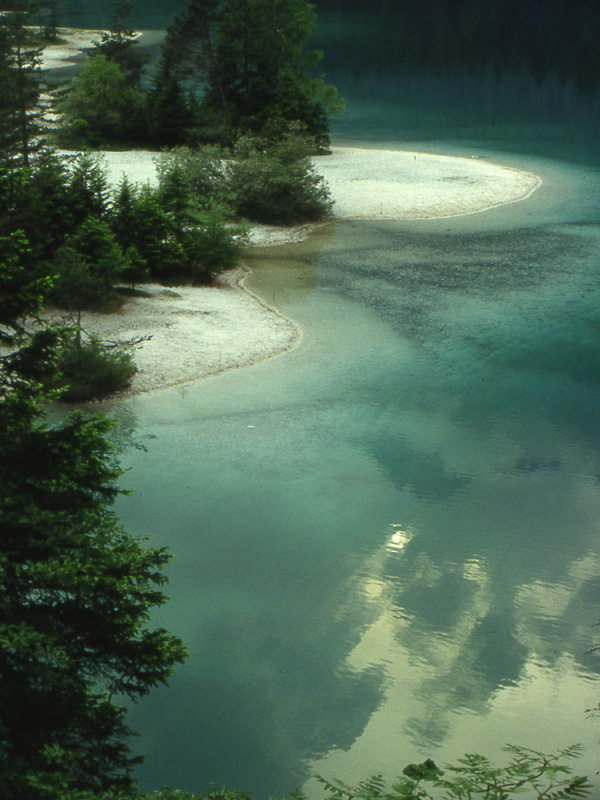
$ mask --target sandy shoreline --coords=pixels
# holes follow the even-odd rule
[[[231,369],[249,365],[284,352],[297,344],[302,336],[298,326],[243,287],[244,270],[237,270],[227,276],[227,285],[221,288],[163,287],[155,285],[141,287],[150,295],[127,300],[118,314],[107,315],[88,313],[82,319],[83,329],[106,340],[124,342],[141,337],[150,337],[134,350],[138,373],[132,378],[129,395],[186,383]],[[428,219],[483,212],[498,206],[526,199],[541,185],[541,180],[533,174],[496,165],[486,160],[450,157],[391,150],[363,150],[356,148],[332,148],[332,154],[315,160],[316,170],[326,178],[335,201],[334,219]],[[120,153],[104,153],[103,157],[109,180],[117,184],[125,173],[134,183],[156,182],[154,158],[158,155],[145,150]],[[298,241],[310,235],[311,225],[292,228],[257,226],[253,231],[250,243],[263,246]]]
[[[244,287],[243,282],[249,271],[242,267],[228,273],[221,287],[165,287],[154,283],[142,286],[143,295],[128,299],[117,314],[82,312],[81,325],[85,332],[97,336],[101,341],[126,343],[146,339],[132,348],[137,370],[125,394],[136,394],[182,384],[244,366],[281,354],[297,344],[302,335],[299,327]],[[54,324],[69,323],[69,317],[60,310],[46,315]]]

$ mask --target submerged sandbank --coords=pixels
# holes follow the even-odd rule
[[[104,339],[123,342],[149,336],[134,351],[138,372],[132,380],[130,392],[135,394],[185,383],[234,368],[249,365],[286,351],[300,340],[299,328],[276,310],[243,288],[244,271],[233,271],[221,288],[163,287],[153,285],[142,287],[147,295],[128,299],[118,315],[85,314],[82,321],[84,329]],[[475,213],[525,199],[541,185],[541,179],[531,173],[499,166],[482,159],[459,158],[401,151],[348,148],[333,148],[331,155],[315,159],[316,170],[328,181],[335,201],[334,219],[428,219]],[[158,153],[147,151],[102,153],[109,180],[116,183],[125,175],[134,182],[155,184],[156,180],[155,160]],[[251,239],[252,244],[266,245],[297,241],[309,235],[312,228],[305,225],[292,228],[255,227]]]

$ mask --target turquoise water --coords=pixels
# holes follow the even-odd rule
[[[407,762],[430,757],[441,762],[478,749],[497,759],[506,741],[548,751],[582,741],[587,749],[579,767],[596,779],[600,725],[585,713],[600,701],[599,655],[587,653],[600,612],[600,272],[600,163],[597,98],[519,75],[376,71],[362,60],[352,69],[333,60],[326,67],[348,101],[347,114],[333,126],[338,142],[404,147],[482,158],[541,174],[544,185],[528,201],[470,216],[426,222],[351,222],[328,225],[303,244],[248,252],[253,288],[301,325],[302,344],[285,356],[188,386],[106,406],[141,448],[123,447],[124,485],[134,491],[117,506],[128,529],[172,550],[170,602],[156,618],[187,641],[192,655],[167,688],[156,691],[132,710],[131,725],[141,732],[135,746],[149,758],[138,776],[146,789],[166,784],[195,791],[212,782],[253,790],[260,799],[301,786],[315,795],[314,771],[355,781],[377,771],[394,777]],[[331,23],[320,28],[325,43],[345,34]]]
[[[252,789],[261,798],[304,785],[313,794],[312,772],[356,780],[375,771],[393,776],[409,761],[430,756],[441,761],[478,749],[495,758],[506,741],[549,750],[581,740],[588,746],[580,769],[596,773],[599,728],[584,712],[600,700],[599,658],[588,653],[600,607],[599,487],[600,253],[596,212],[600,182],[597,170],[543,159],[506,157],[504,161],[542,174],[544,185],[529,201],[466,217],[419,223],[342,223],[324,228],[307,243],[249,253],[253,286],[303,327],[304,339],[296,350],[257,366],[117,405],[114,410],[145,448],[125,451],[125,485],[134,491],[118,508],[128,529],[172,548],[170,598],[158,621],[184,637],[193,655],[166,690],[157,691],[134,710],[131,720],[149,762],[139,775],[149,789],[165,783],[195,790],[212,781]]]

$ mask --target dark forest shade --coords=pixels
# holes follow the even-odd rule
[[[464,0],[316,0],[315,4],[320,23],[339,28],[338,47],[334,36],[327,42],[326,65],[349,61],[367,71],[386,68],[427,67],[438,70],[491,68],[500,73],[526,70],[539,81],[553,75],[574,82],[579,89],[588,91],[600,84],[600,48],[596,47],[600,26],[600,4],[595,0]],[[185,5],[184,0],[145,0],[138,3],[130,19],[132,24],[141,28],[166,28]],[[82,27],[108,25],[112,15],[112,3],[107,0],[100,4],[84,0],[72,0],[66,23]],[[347,47],[347,30],[345,24],[360,21],[351,48]]]
[[[483,3],[478,0],[410,0],[369,2],[359,0],[317,0],[317,9],[323,18],[334,12],[338,21],[349,21],[354,14],[362,16],[361,33],[349,51],[345,43],[332,52],[332,43],[328,42],[327,60],[338,64],[343,52],[349,54],[355,64],[361,61],[376,69],[412,66],[428,67],[441,70],[454,69],[478,70],[490,67],[498,72],[525,70],[541,81],[550,75],[573,81],[582,90],[593,89],[600,81],[600,50],[597,46],[597,37],[600,26],[600,5],[593,0],[551,0],[541,3],[537,0],[493,0]]]

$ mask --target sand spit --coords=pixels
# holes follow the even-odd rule
[[[332,154],[315,159],[316,169],[326,178],[335,201],[334,214],[342,219],[400,219],[407,220],[441,218],[480,212],[502,205],[525,199],[541,185],[541,179],[534,174],[493,164],[485,159],[454,157],[407,151],[348,148],[332,148]]]
[[[71,67],[75,61],[79,59],[84,51],[92,49],[96,42],[102,41],[102,36],[109,32],[102,30],[91,30],[71,28],[58,28],[57,34],[61,41],[56,44],[52,44],[45,47],[42,53],[40,66],[42,70],[48,70]]]
[[[138,371],[132,380],[130,392],[134,394],[189,382],[234,368],[248,365],[286,351],[300,340],[298,327],[243,287],[244,271],[235,271],[227,276],[227,285],[222,288],[162,287],[153,285],[143,287],[148,296],[129,299],[117,315],[86,314],[83,319],[83,329],[104,339],[122,342],[148,336],[134,351]],[[484,159],[451,157],[401,151],[348,148],[333,148],[332,154],[315,160],[316,169],[329,182],[335,202],[334,219],[426,219],[476,213],[526,198],[541,185],[541,179],[530,173],[498,166]],[[103,159],[110,181],[117,184],[124,174],[137,183],[156,184],[155,153],[148,151],[104,152]],[[309,235],[312,228],[306,225],[293,228],[255,227],[250,242],[261,246],[301,240]]]
[[[197,379],[254,363],[282,353],[295,345],[301,337],[299,328],[281,314],[243,287],[243,281],[248,271],[241,268],[227,274],[227,280],[219,287],[179,287],[169,288],[154,284],[143,285],[143,295],[127,299],[118,314],[82,313],[81,324],[83,330],[98,337],[103,341],[124,343],[144,339],[132,349],[138,370],[132,379],[127,395],[189,383]],[[68,317],[59,311],[48,314],[53,323],[68,322]]]
[[[482,212],[498,206],[526,199],[541,185],[541,178],[529,172],[500,166],[485,159],[445,156],[411,151],[334,147],[331,154],[313,159],[314,169],[325,178],[335,202],[333,213],[335,219],[396,219],[407,220],[441,218]],[[102,160],[110,181],[116,185],[125,174],[133,182],[157,184],[156,163],[160,153],[144,150],[121,152],[101,151]],[[307,226],[289,229],[258,226],[260,243],[278,243],[297,240],[298,231],[306,232]]]
[[[222,288],[163,287],[152,285],[143,287],[146,295],[128,299],[118,315],[85,314],[82,321],[85,330],[107,340],[123,342],[144,339],[134,350],[138,371],[131,383],[130,392],[134,394],[181,384],[271,357],[294,346],[300,339],[299,329],[277,311],[243,288],[244,270],[230,272]],[[333,147],[331,154],[314,160],[315,169],[326,179],[335,200],[334,219],[429,219],[476,213],[527,198],[542,182],[537,176],[523,171],[505,168],[483,159],[452,157],[405,151]],[[156,185],[156,152],[137,150],[124,152],[103,152],[102,157],[110,182],[116,185],[125,174],[132,182]],[[48,70],[71,66],[102,37],[103,30],[58,29],[63,42],[44,49],[42,68]],[[289,227],[254,226],[249,240],[260,246],[300,241],[310,235],[313,225]]]

